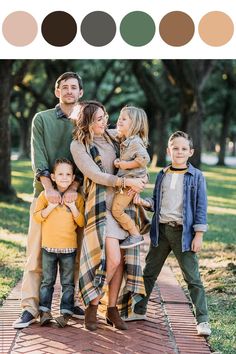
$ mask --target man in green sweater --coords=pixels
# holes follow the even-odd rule
[[[25,267],[21,292],[21,304],[23,311],[19,319],[16,320],[13,325],[14,328],[24,328],[35,322],[38,316],[39,290],[41,279],[41,225],[36,223],[33,219],[32,214],[35,207],[36,199],[42,190],[45,189],[45,195],[49,202],[54,203],[74,202],[77,198],[77,191],[79,184],[79,176],[73,183],[63,196],[53,187],[50,177],[55,160],[60,157],[64,157],[74,162],[70,152],[70,144],[72,140],[72,135],[73,125],[70,119],[68,118],[74,107],[83,94],[83,88],[81,76],[73,72],[66,72],[57,79],[55,85],[55,94],[59,101],[55,108],[40,112],[35,115],[32,123],[31,150],[32,166],[34,173],[34,199],[31,205],[29,228],[27,243],[27,261]],[[84,311],[78,306],[74,306],[74,316],[80,318],[84,318]]]

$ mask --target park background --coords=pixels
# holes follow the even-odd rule
[[[54,95],[54,86],[56,78],[65,71],[76,71],[82,76],[84,83],[84,99],[97,99],[105,105],[109,114],[111,127],[115,124],[121,108],[125,105],[130,104],[144,108],[148,115],[150,131],[150,143],[149,152],[152,158],[150,169],[150,182],[143,195],[151,195],[156,173],[167,163],[166,146],[169,134],[176,130],[183,130],[191,134],[194,141],[195,153],[191,161],[197,167],[201,168],[207,180],[208,192],[208,217],[209,229],[204,238],[204,246],[200,256],[201,271],[208,298],[210,317],[213,333],[209,341],[213,350],[230,354],[236,351],[236,244],[235,240],[236,228],[236,71],[236,60],[0,60],[0,81],[1,85],[0,96],[0,306],[11,289],[21,277],[25,259],[25,248],[28,223],[29,206],[32,199],[32,174],[30,158],[30,133],[32,120],[35,112],[56,106],[57,100]],[[185,288],[174,258],[170,257],[168,262],[181,283]]]

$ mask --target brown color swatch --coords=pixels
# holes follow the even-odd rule
[[[50,44],[54,46],[65,46],[72,42],[72,41],[76,35],[77,31],[77,25],[74,19],[71,15],[66,12],[60,11],[56,11],[47,15],[43,21],[41,29],[44,39]]]
[[[194,30],[195,30],[193,21],[189,15],[183,12],[179,11],[173,11],[165,15],[162,19],[159,26],[159,30],[161,38],[169,45],[174,46],[182,46],[188,43],[192,38],[194,34]]]
[[[26,12],[22,11],[17,11],[8,15],[5,19],[2,26],[2,31],[5,38],[9,43],[15,46],[25,46],[31,43],[35,38],[37,34],[38,29],[37,24],[33,16]]]
[[[220,46],[224,45],[232,38],[234,31],[234,27],[233,23],[231,19],[228,15],[223,12],[218,11],[208,12],[205,16],[203,16],[199,24],[198,30],[201,38],[205,43],[211,46]]]

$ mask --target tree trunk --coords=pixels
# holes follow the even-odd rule
[[[233,93],[234,94],[229,93],[225,104],[225,109],[222,116],[222,124],[220,138],[220,150],[218,156],[218,160],[217,165],[219,166],[223,166],[225,165],[226,145],[226,140],[228,136],[231,119],[232,111],[231,107],[232,103],[233,97],[231,99],[231,95],[235,94]]]
[[[29,158],[30,158],[30,134],[32,118],[31,120],[30,117],[27,119],[22,119],[19,121],[20,133],[20,140],[19,151],[19,155],[18,159]]]
[[[196,95],[195,100],[196,98],[196,102],[194,102],[193,106],[190,110],[187,127],[186,128],[186,132],[193,138],[194,153],[192,157],[188,160],[196,167],[199,168],[201,163],[202,140],[202,118],[203,114],[202,109],[203,111],[202,101],[200,95]]]
[[[10,101],[12,85],[12,75],[11,75],[13,60],[2,60],[0,63],[0,80],[1,84],[0,97],[0,195],[17,195],[11,185],[11,169],[10,160],[11,148],[10,127],[9,123],[10,107]]]

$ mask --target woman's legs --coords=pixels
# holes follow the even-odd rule
[[[116,304],[121,284],[123,276],[124,264],[124,252],[120,250],[119,243],[120,242],[116,239],[107,237],[106,240],[106,251],[107,273],[107,282],[109,286],[109,302],[107,306],[112,307],[116,306]]]
[[[106,237],[106,263],[107,273],[106,280],[108,285],[109,283],[109,307],[110,305],[111,307],[110,302],[113,304],[115,301],[115,305],[117,299],[122,279],[123,273],[123,259],[121,263],[121,251],[119,245],[119,241],[116,239],[108,237]],[[98,298],[93,299],[90,303],[93,305],[98,305],[101,296],[96,297]]]
[[[128,329],[127,325],[121,318],[119,314],[118,310],[116,306],[118,296],[122,281],[123,276],[124,264],[124,253],[120,250],[119,241],[116,239],[106,237],[106,251],[107,273],[107,280],[109,288],[109,293],[107,313],[106,315],[108,323],[114,326],[119,329],[124,330]]]
[[[124,262],[124,253],[120,249],[119,240],[110,237],[106,237],[106,263],[107,275],[106,280],[108,284],[109,288],[108,311],[110,322],[112,322],[115,327],[121,329],[127,329],[127,325],[122,321],[117,310],[116,305],[119,292],[122,281],[123,276]],[[96,317],[97,306],[101,297],[99,296],[91,301],[88,307],[85,312],[85,325],[87,329],[92,330],[97,330]]]

